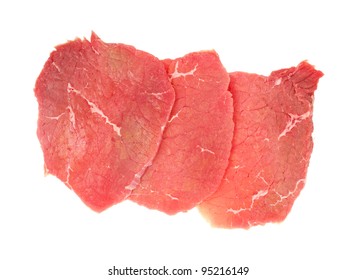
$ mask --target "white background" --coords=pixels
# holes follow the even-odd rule
[[[107,276],[107,270],[114,265],[118,267],[186,267],[199,270],[201,266],[249,266],[250,272],[244,279],[357,279],[356,262],[357,258],[356,223],[357,166],[356,85],[357,46],[356,41],[356,8],[351,1],[119,1],[2,1],[0,5],[0,105],[0,279],[146,279],[142,277],[129,277]],[[314,118],[315,129],[314,134],[315,146],[312,156],[306,185],[288,217],[283,223],[256,227],[249,230],[224,230],[211,228],[195,210],[172,217],[126,202],[113,207],[100,215],[88,209],[67,187],[51,176],[44,177],[42,152],[36,136],[37,104],[33,91],[35,81],[54,46],[76,38],[89,37],[93,29],[105,42],[122,42],[151,53],[162,59],[179,57],[189,52],[207,49],[216,49],[228,71],[245,71],[268,75],[273,70],[293,66],[306,59],[325,73],[316,92]],[[212,279],[197,275],[189,277],[160,277],[164,279]],[[231,276],[226,279],[241,278]]]

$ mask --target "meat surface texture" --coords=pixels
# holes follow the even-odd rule
[[[312,137],[313,125],[312,121],[314,92],[323,74],[305,61],[294,67],[273,72],[269,77],[241,72],[227,73],[215,51],[194,52],[177,59],[160,60],[152,55],[128,45],[103,43],[93,32],[90,41],[78,39],[59,46],[52,52],[36,82],[35,93],[39,106],[37,134],[44,154],[45,172],[56,176],[78,195],[85,204],[95,211],[100,212],[126,199],[148,208],[158,210],[170,215],[187,211],[197,206],[202,215],[215,227],[230,228],[246,228],[271,222],[279,222],[285,219],[304,186],[313,145]]]
[[[213,226],[227,228],[246,228],[271,222],[279,222],[285,219],[298,195],[304,186],[309,161],[313,146],[311,134],[313,130],[312,118],[313,102],[313,95],[322,72],[316,70],[306,62],[302,62],[299,66],[273,72],[269,77],[239,72],[231,73],[229,90],[232,92],[234,105],[234,119],[235,127],[233,139],[233,144],[228,167],[221,184],[217,191],[199,206],[199,210]]]
[[[123,44],[105,44],[93,33],[90,41],[77,39],[57,47],[46,63],[35,85],[35,93],[39,104],[38,135],[44,154],[46,172],[55,175],[77,194],[90,208],[99,212],[125,199],[136,186],[145,170],[151,163],[157,152],[162,136],[162,132],[168,120],[174,101],[174,91],[167,76],[164,65],[152,55]]]
[[[168,75],[175,90],[176,98],[168,123],[164,132],[160,148],[152,164],[145,172],[138,187],[132,192],[130,199],[149,208],[156,209],[169,214],[174,214],[180,211],[186,211],[194,207],[203,200],[216,191],[222,179],[227,166],[230,153],[233,134],[233,103],[231,93],[227,91],[229,83],[229,76],[221,63],[217,54],[213,51],[204,51],[190,54],[175,60],[165,60],[164,62],[168,71]]]

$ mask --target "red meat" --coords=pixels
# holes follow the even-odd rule
[[[195,52],[175,60],[168,59],[161,61],[149,54],[123,44],[106,44],[93,33],[91,41],[77,39],[57,47],[46,63],[36,83],[35,92],[39,104],[38,135],[43,151],[46,171],[56,176],[70,188],[92,209],[99,212],[127,198],[141,205],[170,214],[188,210],[198,205],[201,213],[216,227],[233,228],[238,227],[247,228],[251,226],[284,220],[304,185],[313,144],[311,136],[312,130],[313,96],[322,73],[306,62],[294,67],[273,72],[269,77],[239,72],[228,74],[214,51]]]
[[[268,77],[238,72],[230,74],[231,79],[229,88],[232,93],[234,102],[234,116],[235,128],[233,140],[233,145],[228,167],[219,189],[215,193],[199,206],[200,211],[210,222],[213,226],[227,228],[238,227],[247,228],[254,225],[282,221],[287,215],[304,185],[309,161],[313,146],[311,134],[313,130],[312,115],[313,95],[322,72],[316,70],[305,61],[295,67],[274,72]]]
[[[163,64],[154,56],[123,44],[105,44],[96,35],[92,34],[91,42],[79,39],[57,47],[48,60],[36,83],[35,92],[39,104],[38,135],[44,153],[45,165],[47,172],[55,175],[78,194],[81,199],[95,211],[101,211],[126,198],[135,187],[145,170],[151,163],[156,153],[174,101],[174,93]]]
[[[173,214],[191,209],[216,190],[221,181],[228,162],[233,134],[233,109],[231,93],[227,91],[229,80],[229,76],[220,61],[217,54],[211,51],[188,54],[182,58],[171,61],[166,59],[164,62],[176,94],[176,99],[167,125],[163,135],[163,139],[159,150],[152,164],[146,171],[141,180],[140,185],[132,192],[130,199],[149,208],[157,209],[169,214]]]

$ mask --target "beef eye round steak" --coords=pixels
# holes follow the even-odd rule
[[[233,144],[228,167],[220,186],[217,191],[199,206],[199,210],[214,226],[227,228],[236,227],[244,228],[269,222],[280,222],[286,217],[305,183],[305,179],[313,144],[311,135],[313,128],[312,120],[313,100],[313,95],[322,72],[316,70],[306,62],[302,62],[299,66],[273,72],[269,77],[239,72],[230,74],[231,79],[229,89],[232,93],[234,104],[234,117],[235,129],[233,139]]]
[[[170,214],[186,211],[196,206],[205,218],[215,227],[232,228],[244,228],[284,220],[304,185],[313,144],[312,137],[313,126],[312,121],[314,91],[323,74],[305,61],[294,67],[273,72],[269,77],[241,72],[227,73],[215,51],[194,52],[180,58],[160,60],[152,55],[128,45],[104,43],[92,32],[91,41],[78,39],[59,46],[52,52],[36,82],[35,93],[39,106],[37,134],[44,154],[45,172],[54,175],[77,194],[84,203],[95,211],[100,212],[126,199],[132,200],[138,204]]]
[[[149,208],[157,209],[169,214],[174,214],[181,211],[188,211],[217,190],[227,166],[230,153],[233,134],[233,103],[231,93],[227,91],[229,83],[229,76],[221,63],[217,54],[213,51],[202,51],[204,52],[191,53],[181,58],[171,61],[167,60],[163,61],[167,66],[169,76],[176,93],[175,102],[168,122],[164,132],[160,148],[151,166],[147,168],[137,188],[132,192],[130,199]]]
[[[137,185],[140,178],[155,156],[161,141],[163,130],[168,120],[174,100],[174,91],[168,78],[164,65],[152,55],[123,44],[105,44],[93,33],[90,41],[78,39],[57,47],[48,60],[36,83],[35,92],[39,104],[38,135],[44,154],[46,171],[56,176],[75,192],[92,209],[99,212],[125,199]]]

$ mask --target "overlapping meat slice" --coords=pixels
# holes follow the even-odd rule
[[[83,201],[95,211],[101,211],[126,198],[137,184],[139,179],[156,154],[162,135],[162,131],[168,120],[174,100],[174,92],[162,63],[152,55],[123,44],[105,44],[93,33],[90,41],[77,39],[57,47],[48,60],[36,83],[35,92],[39,104],[38,135],[44,154],[46,172],[53,174],[74,190]]]
[[[199,206],[200,211],[210,222],[213,226],[229,228],[234,227],[248,228],[253,225],[282,221],[287,215],[305,183],[305,179],[313,144],[311,136],[313,129],[312,119],[313,101],[313,95],[322,73],[306,62],[302,62],[299,66],[274,72],[268,77],[238,72],[231,74],[230,90],[233,96],[234,104],[234,116],[235,128],[232,151],[227,170],[221,185],[215,193]]]
[[[192,208],[215,191],[221,182],[224,172],[227,167],[233,133],[233,110],[231,93],[227,91],[229,83],[229,76],[221,63],[217,54],[212,51],[207,51],[188,54],[184,57],[172,61],[164,60],[171,81],[176,93],[176,99],[167,125],[163,135],[163,139],[156,157],[141,179],[140,185],[132,192],[130,199],[149,208],[157,209],[169,214],[174,214],[180,211],[185,211]]]

